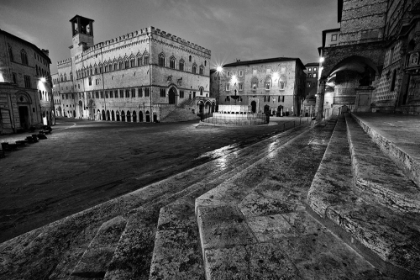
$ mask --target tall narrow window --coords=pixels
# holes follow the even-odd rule
[[[204,68],[201,64],[199,71],[199,74],[202,75],[204,74]]]
[[[182,58],[179,62],[179,69],[180,71],[184,71],[184,61]]]
[[[124,98],[124,91],[122,90],[120,90],[120,98]]]
[[[166,97],[166,93],[164,88],[161,88],[160,91],[160,97]]]
[[[171,57],[170,62],[170,68],[175,69],[175,57]]]
[[[145,88],[145,97],[149,97],[150,95],[150,89],[149,88]]]
[[[192,60],[192,56],[190,54],[189,58],[189,62],[193,61]]]
[[[135,67],[135,60],[133,57],[130,61],[130,66],[131,68]]]
[[[12,75],[13,83],[16,84],[17,84],[17,74],[13,72]]]
[[[194,63],[192,67],[192,73],[195,74],[196,74],[197,70],[197,67],[195,63]]]
[[[141,61],[142,63],[142,59],[143,58],[139,57],[137,59],[137,66],[141,66],[142,65]]]
[[[128,69],[129,67],[129,61],[127,60],[125,60],[125,69]]]
[[[127,89],[125,93],[125,97],[128,98],[130,98],[130,90]]]
[[[30,76],[26,75],[24,75],[24,78],[25,88],[31,88],[31,81]]]
[[[22,49],[21,52],[21,60],[22,64],[27,65],[28,65],[28,60],[26,51]]]
[[[135,89],[131,89],[131,97],[134,98],[135,98]]]
[[[143,97],[143,95],[142,88],[138,88],[138,97],[141,97],[139,98]]]
[[[162,52],[159,56],[159,60],[158,62],[159,66],[164,67],[165,67],[165,57],[163,53]]]
[[[119,68],[117,69],[122,70],[123,68],[123,62],[121,61],[119,61]]]
[[[149,63],[149,56],[145,56],[144,59],[144,65],[148,65]]]
[[[8,45],[9,57],[10,61],[14,62],[13,50],[12,49],[10,45]]]

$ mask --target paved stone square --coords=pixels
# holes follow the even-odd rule
[[[0,159],[0,243],[20,234],[126,193],[143,187],[149,184],[232,152],[294,126],[300,122],[300,118],[273,118],[270,125],[237,128],[198,126],[198,122],[168,123],[142,123],[98,122],[63,118],[58,120],[47,140],[42,140],[13,152],[7,152],[5,158]],[[26,137],[28,134],[0,135],[0,142],[20,140]],[[307,122],[306,118],[301,122]]]

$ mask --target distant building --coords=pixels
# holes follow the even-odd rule
[[[94,44],[93,20],[77,15],[71,19],[72,43],[70,50],[71,58],[57,62],[58,71],[57,76],[59,94],[61,95],[61,107],[63,116],[99,120],[119,121],[132,122],[175,121],[196,119],[198,114],[215,107],[215,100],[210,97],[210,65],[211,51],[156,28],[150,27],[126,34],[117,38]]]
[[[299,58],[292,58],[281,57],[247,61],[239,61],[229,64],[223,65],[223,71],[220,82],[220,91],[219,104],[224,105],[249,105],[252,113],[263,113],[268,109],[271,113],[276,115],[282,111],[286,115],[299,115],[305,92],[305,79],[304,66]]]
[[[0,30],[2,41],[0,45],[0,133],[12,133],[21,130],[25,130],[32,126],[44,123],[51,124],[53,117],[52,93],[51,88],[50,67],[51,61],[48,55],[48,51],[39,48],[33,44],[3,30]]]
[[[311,95],[315,96],[317,92],[317,88],[319,76],[319,62],[311,62],[313,63],[309,63],[305,64],[305,66],[306,70],[304,71],[306,75],[305,92],[305,98],[306,98]]]
[[[405,1],[401,0],[389,1],[364,0],[352,1],[338,0],[338,20],[341,28],[322,31],[322,45],[319,49],[320,56],[324,58],[319,91],[321,97],[319,109],[324,115],[339,114],[342,106],[356,112],[370,111],[393,112],[398,112],[410,114],[420,114],[420,58],[420,4],[416,1]]]

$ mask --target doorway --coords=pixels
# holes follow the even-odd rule
[[[174,87],[172,87],[171,89],[170,87],[169,94],[169,104],[176,104],[176,91]]]
[[[253,101],[251,103],[251,109],[252,113],[256,113],[256,103],[257,102]]]
[[[29,111],[27,106],[19,106],[19,110],[20,126],[21,128],[28,129],[30,125],[29,120]]]

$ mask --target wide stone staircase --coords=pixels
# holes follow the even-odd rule
[[[0,244],[0,279],[320,279],[420,279],[420,252],[419,187],[378,147],[351,117],[347,116],[313,128],[304,126],[294,128],[237,151],[218,157],[211,161],[141,189],[22,235]]]

